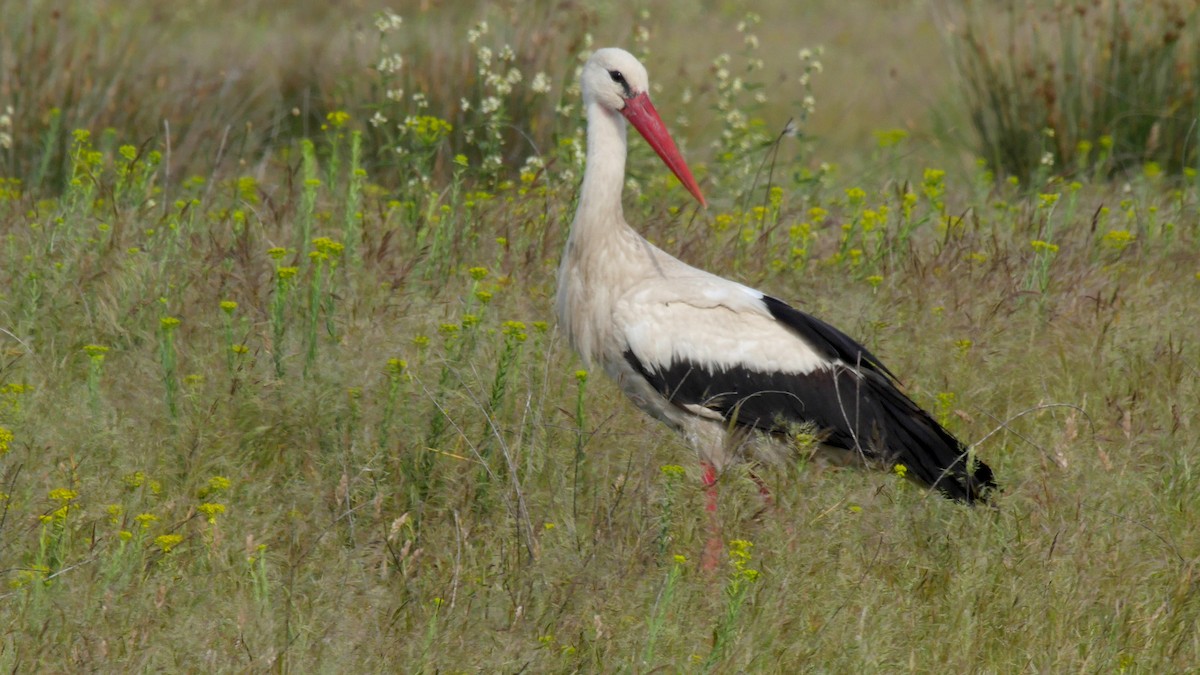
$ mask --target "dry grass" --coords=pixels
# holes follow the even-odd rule
[[[1200,291],[1196,188],[1145,175],[1126,185],[1049,183],[1036,194],[989,182],[981,169],[928,173],[920,108],[908,136],[885,148],[822,134],[831,85],[814,83],[818,111],[803,129],[826,140],[785,145],[768,183],[753,128],[732,134],[725,147],[751,146],[727,158],[707,145],[724,124],[709,108],[720,92],[701,93],[708,70],[650,65],[667,88],[655,102],[667,118],[688,111],[692,162],[703,165],[714,207],[697,213],[637,147],[626,217],[671,251],[794,302],[859,337],[904,379],[910,394],[978,447],[1005,488],[994,509],[959,507],[895,477],[807,464],[762,472],[778,502],[758,519],[757,486],[742,467],[721,477],[723,529],[736,556],[714,575],[695,565],[707,533],[697,472],[683,442],[632,409],[602,376],[576,377],[577,362],[554,330],[549,301],[575,188],[570,145],[545,155],[547,169],[455,169],[453,144],[484,154],[461,138],[445,138],[386,163],[352,155],[353,130],[370,134],[364,99],[310,97],[311,153],[278,120],[297,99],[278,96],[278,69],[313,69],[298,91],[330,92],[362,68],[351,58],[282,58],[258,80],[264,89],[186,98],[175,76],[161,86],[136,68],[205,71],[238,53],[288,44],[273,21],[310,25],[287,49],[370,20],[367,9],[304,7],[284,16],[216,3],[154,24],[114,11],[69,29],[96,49],[62,44],[76,56],[43,62],[52,84],[77,78],[115,83],[123,105],[105,108],[86,87],[71,106],[50,101],[51,84],[17,95],[8,69],[0,93],[19,105],[16,151],[1,154],[0,209],[0,667],[11,670],[539,671],[891,672],[900,671],[1187,671],[1200,659],[1196,457],[1200,391],[1192,298]],[[38,116],[63,105],[62,144],[52,151],[62,191],[30,185],[44,152]],[[460,35],[481,16],[437,7],[405,18]],[[744,36],[664,1],[650,9],[730,42]],[[638,21],[601,8],[588,15],[598,39],[620,41]],[[792,14],[765,7],[760,55],[770,63]],[[575,137],[578,119],[553,113],[532,112],[555,145]],[[472,60],[465,48],[414,70],[413,81]],[[787,118],[784,93],[755,109],[744,96],[729,99],[770,120]],[[433,156],[445,178],[388,182]],[[158,109],[196,117],[174,129],[169,161]],[[846,120],[866,130],[908,126],[884,112]],[[250,120],[256,126],[217,156],[214,139]],[[830,145],[841,142],[842,175],[818,169]],[[497,47],[512,32],[500,6],[491,20]],[[848,71],[856,60],[832,43],[824,60]],[[670,51],[668,28],[653,21],[656,53]],[[792,46],[758,80],[796,65]],[[101,35],[131,35],[124,61]],[[94,128],[88,151],[70,132],[83,123]],[[325,115],[336,107],[354,111],[345,127]],[[197,58],[188,40],[224,47]],[[699,102],[687,109],[677,98],[691,86]],[[845,5],[821,6],[837,26]],[[455,115],[432,98],[426,115]],[[4,43],[19,52],[42,38]]]

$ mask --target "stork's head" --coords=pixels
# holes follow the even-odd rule
[[[707,205],[693,176],[648,96],[649,85],[646,69],[633,55],[619,48],[605,48],[595,51],[583,69],[581,84],[585,106],[598,105],[608,110],[621,113],[645,139],[686,188],[703,205]]]

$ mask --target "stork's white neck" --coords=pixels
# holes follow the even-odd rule
[[[590,230],[594,228],[614,229],[625,224],[621,200],[627,152],[626,122],[620,114],[592,101],[587,105],[587,147],[585,172],[573,227],[573,234],[584,234],[578,230]]]

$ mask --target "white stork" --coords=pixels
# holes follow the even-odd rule
[[[973,503],[995,486],[991,470],[981,462],[969,460],[967,448],[898,389],[893,375],[873,354],[841,331],[764,293],[687,265],[648,242],[624,221],[621,198],[627,150],[626,120],[634,126],[701,205],[706,203],[691,173],[649,99],[647,71],[639,61],[625,50],[609,48],[595,51],[581,72],[582,93],[587,115],[586,169],[576,212],[559,271],[556,307],[560,324],[587,368],[601,367],[640,409],[680,432],[701,457],[711,512],[716,509],[715,476],[749,448],[787,448],[782,441],[798,428],[816,429],[823,446],[853,460],[887,468],[903,463],[908,476],[956,500]]]

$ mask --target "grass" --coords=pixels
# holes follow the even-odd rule
[[[391,100],[367,83],[311,105],[310,124],[222,143],[222,131],[273,109],[272,97],[196,99],[188,130],[112,115],[133,105],[88,108],[86,95],[50,115],[52,84],[18,96],[13,148],[0,156],[0,552],[0,667],[11,670],[568,671],[1036,671],[1181,672],[1200,660],[1196,458],[1200,396],[1192,300],[1200,290],[1196,185],[1145,173],[1113,186],[1101,175],[994,182],[988,171],[885,113],[846,122],[879,130],[827,156],[822,76],[774,90],[776,73],[819,59],[845,73],[856,60],[836,43],[803,61],[770,45],[790,15],[764,3],[762,21],[718,28],[663,0],[645,18],[589,13],[586,25],[615,42],[670,52],[666,15],[735,45],[722,78],[704,68],[650,64],[656,105],[679,131],[713,206],[699,212],[635,142],[625,214],[646,236],[683,257],[792,301],[860,338],[905,380],[910,395],[976,448],[1004,486],[995,509],[969,509],[927,494],[896,475],[827,467],[815,461],[757,470],[777,502],[759,517],[758,487],[744,466],[720,478],[728,562],[711,575],[698,568],[708,528],[698,466],[680,439],[636,412],[601,374],[583,372],[552,323],[553,280],[579,177],[577,115],[555,113],[553,101],[575,102],[561,53],[546,107],[511,117],[497,139],[482,121],[453,116],[431,92],[424,122],[391,118],[399,154],[368,120]],[[488,45],[498,55],[509,37],[536,44],[537,25],[436,9],[403,21],[464,36],[486,17],[492,26],[469,50],[422,62],[406,55],[408,95]],[[149,31],[149,6],[136,6],[104,23],[66,22],[62,30],[133,36],[132,51],[222,38],[211,23]],[[180,91],[143,75],[100,40],[90,83],[118,83],[144,109],[178,110]],[[775,147],[792,96],[815,96],[815,113]],[[314,94],[346,72],[376,77],[346,52],[306,89]],[[261,30],[259,8],[217,5],[214,16],[244,16],[234,32]],[[540,156],[513,149],[510,126],[539,138]],[[44,48],[41,35],[5,43],[23,55]],[[332,18],[314,6],[287,18],[305,25]],[[514,85],[501,110],[533,94]],[[472,107],[496,94],[485,87],[471,94]],[[661,41],[627,37],[641,24]],[[818,6],[836,26],[842,6]]]
[[[979,152],[995,171],[1030,182],[1047,173],[1123,175],[1145,171],[1196,174],[1197,163],[1195,122],[1198,109],[1196,14],[1194,3],[1163,0],[1146,4],[1110,0],[1090,4],[1020,5],[1010,2],[1001,21],[993,8],[967,2],[965,25],[952,39],[958,72],[961,77]]]

